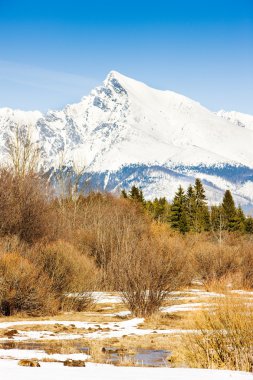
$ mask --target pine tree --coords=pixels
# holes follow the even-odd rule
[[[139,191],[138,187],[137,187],[134,185],[133,185],[130,190],[128,196],[129,194],[129,198],[134,200],[138,200],[139,198]]]
[[[121,192],[121,198],[123,198],[127,199],[128,197],[127,193],[126,192],[124,188]]]
[[[234,200],[230,191],[231,190],[226,190],[223,197],[222,206],[223,211],[225,220],[225,229],[229,231],[234,231],[238,229],[237,211],[236,208]]]
[[[192,186],[193,185],[189,185],[186,195],[186,209],[189,227],[192,230],[194,230],[194,224],[196,212],[196,199],[195,192]]]
[[[205,231],[210,231],[211,226],[210,219],[210,213],[207,205],[204,205],[202,209],[202,229]]]
[[[194,224],[193,228],[195,232],[207,231],[210,230],[210,215],[207,204],[204,187],[200,179],[196,179],[195,181],[194,190],[195,197]]]
[[[235,230],[242,231],[240,232],[245,232],[245,223],[246,219],[243,211],[240,205],[239,206],[236,211],[236,219],[237,223],[236,223],[237,225],[235,226]]]
[[[245,232],[249,234],[253,234],[253,218],[251,217],[247,217],[245,220]]]
[[[189,227],[187,219],[186,200],[186,196],[182,187],[180,185],[175,195],[171,208],[171,227],[179,231],[184,234],[185,233],[189,231]]]
[[[149,201],[151,200],[145,202],[145,208],[149,213],[152,217],[154,219],[160,222],[167,223],[169,222],[170,209],[170,205],[166,199],[165,197],[161,198],[155,198],[153,201]]]
[[[217,206],[212,206],[211,209],[210,217],[211,227],[212,231],[216,231],[223,230],[225,229],[224,218],[223,210],[221,206],[219,205]]]
[[[183,234],[188,233],[190,229],[188,223],[187,214],[185,208],[182,212],[180,217],[178,227],[179,225],[179,231]]]
[[[133,185],[130,191],[129,192],[128,198],[129,197],[131,199],[141,203],[144,205],[145,203],[145,201],[142,190],[137,187],[134,185]]]
[[[197,178],[195,181],[194,189],[196,196],[196,202],[198,203],[205,202],[206,200],[205,191],[202,183],[200,179]]]
[[[155,200],[153,202],[153,218],[156,220],[162,221],[166,221],[166,217],[165,212],[166,214],[166,204],[167,202],[165,198],[155,198]]]

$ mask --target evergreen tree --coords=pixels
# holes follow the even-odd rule
[[[225,229],[225,223],[223,211],[222,207],[220,205],[218,206],[212,206],[211,208],[211,212],[210,217],[211,227],[212,231],[221,231]]]
[[[154,202],[153,203],[153,215],[154,219],[159,220],[161,220],[164,212],[164,208],[165,204],[162,200],[166,198],[155,198]]]
[[[184,234],[188,232],[189,232],[190,229],[188,223],[187,214],[185,209],[184,209],[181,214],[180,219],[179,217],[179,222],[178,224],[179,228],[178,228],[181,233]]]
[[[245,223],[246,219],[243,211],[240,205],[239,206],[236,211],[236,218],[237,224],[236,222],[235,230],[242,231],[240,232],[245,232]]]
[[[128,198],[129,197],[131,199],[141,203],[142,203],[144,206],[145,202],[142,190],[137,187],[134,185],[133,185],[130,191],[129,192]]]
[[[171,225],[174,229],[178,230],[183,234],[189,231],[189,227],[187,219],[186,200],[186,196],[182,187],[180,185],[176,193],[171,206]]]
[[[205,231],[210,231],[211,226],[210,219],[210,213],[207,205],[204,205],[202,209],[202,217],[201,215],[202,223],[201,228]]]
[[[186,195],[186,208],[187,216],[189,227],[192,230],[194,230],[194,226],[196,211],[196,199],[195,192],[192,186],[193,185],[189,185]]]
[[[152,217],[154,217],[154,213],[153,202],[149,200],[147,201],[146,202],[145,207],[147,211],[151,214]]]
[[[163,198],[155,198],[154,201],[147,201],[145,205],[145,207],[150,214],[151,214],[152,218],[161,222],[163,222],[165,223],[169,221],[170,207],[169,203],[168,202],[165,197],[161,197]]]
[[[230,191],[231,190],[226,190],[223,197],[222,206],[223,211],[225,220],[225,229],[229,231],[233,231],[238,230],[238,226],[237,211],[234,200]]]
[[[207,231],[210,230],[210,216],[207,204],[204,187],[200,179],[196,179],[195,181],[194,190],[195,199],[194,206],[194,224],[193,228],[195,232]]]
[[[160,204],[158,198],[155,198],[152,204],[153,208],[153,217],[156,221],[157,220],[160,218],[162,211],[162,207],[161,209]]]
[[[222,203],[222,207],[224,211],[225,216],[229,219],[235,216],[236,212],[236,208],[235,205],[234,200],[230,191],[231,190],[226,190],[224,194],[224,195]]]
[[[205,202],[206,200],[205,191],[202,183],[200,179],[197,178],[195,181],[194,189],[196,197],[196,202],[200,204],[202,203],[200,202]]]
[[[124,188],[121,192],[121,198],[123,198],[127,199],[128,197],[127,193],[126,192]]]
[[[253,234],[253,218],[251,217],[247,217],[245,220],[245,232],[251,234]]]

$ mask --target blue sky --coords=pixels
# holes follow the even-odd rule
[[[160,89],[168,89],[181,93],[198,101],[212,110],[224,109],[244,112],[253,114],[253,0],[158,0],[154,1],[74,0],[70,1],[60,0],[0,0],[0,107],[6,106],[25,109],[39,109],[44,111],[50,108],[60,108],[66,104],[77,101],[95,86],[101,83],[111,69],[115,70]]]

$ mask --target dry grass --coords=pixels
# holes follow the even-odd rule
[[[226,368],[250,370],[251,362],[240,355],[245,348],[252,347],[253,337],[251,330],[253,323],[253,309],[245,309],[245,302],[251,302],[248,295],[236,294],[226,298],[201,298],[201,302],[210,304],[209,310],[202,309],[172,313],[157,313],[146,319],[140,328],[152,330],[152,334],[142,336],[136,335],[126,335],[120,338],[88,339],[84,338],[72,340],[21,342],[8,342],[9,348],[24,348],[43,349],[49,354],[57,353],[66,354],[82,352],[85,347],[93,362],[106,363],[110,362],[110,356],[102,347],[107,347],[127,354],[120,356],[118,365],[139,365],[130,356],[140,349],[162,349],[174,352],[168,364],[173,366],[182,365],[215,368]],[[124,309],[121,304],[107,304],[96,304],[92,312],[79,312],[63,313],[57,316],[57,320],[66,320],[73,321],[73,325],[63,326],[59,324],[47,325],[40,324],[16,326],[18,330],[49,331],[56,335],[62,333],[80,334],[100,330],[98,325],[95,330],[80,329],[74,326],[75,320],[102,323],[122,320],[117,317],[109,317],[102,314],[103,311],[111,313]],[[198,334],[186,334],[179,331],[169,335],[158,333],[162,329],[191,330],[200,330]],[[219,333],[223,331],[235,331],[232,342],[224,339],[224,335]],[[236,342],[236,358],[231,359],[230,352],[226,347]],[[191,303],[186,296],[185,300],[174,300],[169,304],[176,304]],[[224,357],[223,361],[214,354],[216,348],[221,350]],[[2,329],[2,336],[11,329]],[[110,307],[110,310],[103,310],[104,307]],[[47,318],[36,319],[38,322]],[[15,324],[10,328],[15,330]],[[212,333],[218,331],[218,336]],[[220,346],[215,346],[218,340]],[[21,320],[15,317],[14,320]],[[5,348],[5,344],[0,345]],[[191,301],[195,303],[196,299]]]
[[[59,321],[76,321],[95,322],[99,323],[108,322],[117,322],[122,320],[122,318],[117,316],[109,316],[105,314],[117,314],[118,312],[126,310],[126,307],[121,304],[114,304],[106,303],[104,304],[91,305],[90,311],[79,312],[75,311],[63,312],[53,315],[55,316],[49,315],[40,317],[36,317],[28,316],[24,313],[19,313],[10,317],[6,317],[2,316],[0,318],[0,322],[38,321],[56,320]],[[107,307],[110,307],[110,309],[103,309]],[[47,324],[43,327],[47,329]]]
[[[185,312],[187,313],[165,313],[155,314],[149,318],[145,319],[144,323],[138,326],[142,329],[149,329],[156,330],[159,334],[159,330],[170,329],[188,329],[189,327],[189,321],[191,320],[191,316],[188,315],[193,313]]]
[[[217,304],[216,309],[211,312],[203,311],[194,320],[195,329],[199,332],[195,334],[190,334],[182,338],[182,344],[178,354],[181,364],[186,364],[192,367],[211,368],[219,368],[248,371],[252,371],[253,363],[252,351],[253,339],[253,332],[252,328],[253,322],[253,309],[246,298],[242,298],[229,296],[225,299],[220,300]]]
[[[151,329],[155,331],[159,334],[159,330],[173,329],[180,330],[191,330],[195,328],[194,320],[196,319],[198,315],[202,313],[202,308],[199,309],[188,311],[172,313],[165,313],[157,314],[151,317],[146,319],[143,324],[138,326],[142,329]]]
[[[53,325],[33,324],[35,325],[20,325],[14,326],[14,329],[18,329],[20,331],[44,331],[51,332],[53,336],[54,335],[66,333],[64,334],[82,334],[89,333],[93,332],[98,330],[97,329],[87,328],[89,329],[80,328],[76,328],[74,324],[73,325],[65,326],[57,323]],[[3,335],[7,335],[5,334],[10,330],[3,330]]]

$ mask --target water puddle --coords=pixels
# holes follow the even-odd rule
[[[171,352],[166,350],[159,350],[138,348],[132,349],[128,349],[112,347],[103,347],[101,350],[102,355],[104,355],[104,361],[109,364],[118,365],[135,365],[147,367],[168,367],[169,363],[168,359],[171,355]],[[19,342],[18,344],[14,342],[6,342],[1,344],[1,348],[8,349],[16,348],[22,350],[22,349],[39,350],[46,350],[48,346],[43,342]],[[91,353],[89,347],[83,347],[79,344],[74,347],[80,352],[90,355]]]
[[[111,364],[118,365],[130,364],[151,367],[165,367],[169,366],[168,358],[171,354],[171,352],[166,350],[155,350],[139,348],[131,351],[124,350],[111,347],[104,347],[103,351],[106,357],[106,362]]]

